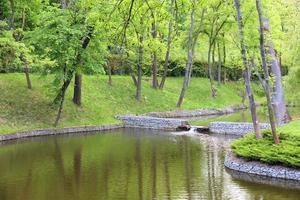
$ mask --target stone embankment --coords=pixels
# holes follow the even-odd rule
[[[241,158],[236,157],[236,156],[229,152],[226,156],[225,161],[224,163],[227,168],[241,172],[263,176],[278,178],[289,180],[293,180],[300,181],[300,170],[295,168],[291,168],[282,166],[270,165],[266,164],[256,161],[247,161]]]
[[[76,133],[90,132],[103,131],[112,130],[121,128],[125,128],[123,124],[113,124],[113,125],[93,126],[72,127],[70,128],[61,128],[45,129],[28,131],[20,132],[14,134],[0,135],[0,141],[14,140],[16,139],[32,137],[44,136],[53,135],[58,135]]]
[[[244,135],[248,133],[254,132],[253,124],[252,123],[240,122],[213,122],[209,123],[209,131],[212,133],[224,134],[235,135],[240,135],[240,136]],[[261,123],[260,125],[261,129],[266,129],[270,128],[270,124],[265,123]]]
[[[185,110],[181,110],[162,112],[154,112],[146,113],[142,116],[158,117],[159,118],[176,118],[195,117],[205,116],[214,115],[221,115],[233,113],[239,110],[242,110],[247,108],[246,106],[242,105],[237,105],[235,106],[229,106],[222,109],[205,109]]]
[[[124,122],[125,127],[142,128],[158,129],[167,130],[189,130],[190,128],[188,121],[180,119],[161,118],[145,116],[118,116],[116,118]]]

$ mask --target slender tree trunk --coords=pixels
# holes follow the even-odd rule
[[[68,7],[67,0],[60,0],[62,8],[62,9],[66,9]]]
[[[192,40],[193,40],[192,36],[194,28],[195,14],[195,9],[193,6],[191,14],[191,19],[189,31],[188,41],[187,56],[187,60],[185,74],[183,85],[179,98],[177,103],[177,107],[181,107],[185,93],[187,89],[189,84],[189,80],[191,76],[192,66],[192,45]]]
[[[140,45],[139,43],[138,55],[139,53],[138,64],[138,75],[136,91],[136,99],[139,101],[141,101],[142,97],[141,91],[142,87],[142,72],[143,74],[142,70],[143,56],[143,37],[144,36],[140,35],[139,39]]]
[[[4,12],[3,14],[4,10],[4,3],[3,5],[4,1],[2,0],[0,0],[0,20],[4,20]]]
[[[21,29],[24,30],[26,18],[26,10],[27,9],[23,8],[22,15],[22,20]]]
[[[217,92],[214,86],[214,78],[212,70],[211,55],[211,53],[213,45],[211,41],[212,40],[210,37],[209,42],[208,57],[208,65],[209,77],[210,81],[211,95],[213,98],[217,96]]]
[[[227,79],[226,74],[227,76],[226,71],[226,51],[225,38],[225,34],[223,34],[223,62],[224,70],[223,68],[224,74],[223,81],[225,85],[226,82],[226,77]]]
[[[279,138],[277,134],[276,125],[274,114],[274,112],[271,100],[271,93],[269,81],[269,73],[267,64],[267,60],[266,55],[264,43],[264,31],[263,18],[261,6],[259,0],[256,0],[256,6],[259,18],[260,28],[260,50],[263,68],[265,81],[264,87],[265,93],[267,100],[268,109],[269,119],[271,127],[273,137],[274,141],[275,144],[279,144]]]
[[[217,44],[218,56],[218,85],[221,85],[221,81],[222,83],[221,78],[221,69],[222,65],[221,56],[219,42],[219,40]]]
[[[74,85],[73,101],[76,105],[80,106],[81,104],[81,96],[82,80],[82,75],[78,73],[75,74]]]
[[[253,125],[255,132],[257,140],[258,139],[262,138],[262,136],[260,130],[260,126],[257,118],[256,107],[253,94],[251,87],[250,77],[249,73],[248,64],[247,58],[246,49],[244,38],[243,24],[241,11],[240,10],[240,2],[239,0],[235,0],[235,5],[237,13],[237,18],[239,30],[240,40],[241,48],[241,52],[244,68],[244,73],[243,73],[246,89],[248,95],[249,103]]]
[[[54,123],[54,127],[56,127],[61,117],[62,109],[63,111],[63,106],[65,98],[65,94],[70,83],[72,79],[72,78],[69,77],[73,77],[73,73],[71,72],[68,73],[66,72],[67,68],[66,70],[66,66],[65,64],[64,71],[65,77],[66,77],[68,78],[64,80],[63,85],[60,91],[60,95],[56,95],[58,96],[56,97],[60,96],[59,97],[56,102],[60,101],[60,103],[56,118]],[[72,74],[72,76],[67,76],[71,74]]]
[[[157,54],[155,50],[152,55],[152,76],[153,74],[152,83],[152,87],[155,89],[157,89],[158,80],[157,77],[158,70],[157,59]],[[155,20],[152,24],[152,38],[155,40],[157,38],[157,34]],[[154,17],[153,15],[153,19],[154,21]]]
[[[108,63],[107,68],[109,78],[108,83],[111,87],[112,85],[112,70],[110,65]]]
[[[25,61],[24,60],[23,65],[26,78],[27,85],[28,89],[30,89],[31,91],[32,87],[31,82],[29,74],[29,71],[27,66],[27,62]]]
[[[275,78],[274,87],[274,92],[272,98],[272,103],[274,106],[275,115],[278,126],[289,122],[291,119],[290,115],[289,115],[284,96],[284,89],[282,81],[282,77],[280,65],[277,59],[276,53],[274,49],[270,43],[268,46],[268,51],[271,58],[271,71]]]
[[[172,40],[173,20],[174,11],[173,7],[174,7],[175,0],[171,0],[171,18],[169,22],[168,30],[168,34],[167,49],[165,57],[164,67],[163,74],[161,82],[159,86],[160,89],[163,89],[167,76],[168,69],[169,65],[169,61],[171,45]]]
[[[10,28],[12,29],[16,28],[14,27],[15,17],[15,4],[14,0],[10,0],[11,15],[10,18]]]

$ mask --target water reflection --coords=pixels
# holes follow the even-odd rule
[[[237,177],[232,178],[225,170],[223,164],[227,146],[230,138],[211,137],[193,138],[182,136],[174,136],[168,133],[153,132],[132,129],[113,132],[109,134],[79,136],[67,136],[36,138],[7,143],[0,145],[0,200],[7,200],[97,200],[101,199],[108,200],[122,199],[135,200],[162,199],[299,199],[300,190],[294,189],[285,189],[254,182],[246,182]]]

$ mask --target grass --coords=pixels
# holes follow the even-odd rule
[[[255,160],[264,162],[270,164],[279,164],[292,167],[300,167],[300,120],[296,120],[278,129],[280,140],[280,145],[274,145],[272,135],[270,130],[263,131],[263,139],[257,141],[254,134],[249,134],[238,140],[234,141],[231,147],[233,151],[237,156],[242,157],[248,160]]]
[[[80,107],[74,105],[71,100],[72,99],[73,85],[70,85],[66,95],[66,99],[59,127],[65,127],[85,125],[99,125],[104,124],[117,123],[113,116],[128,114],[140,114],[145,112],[175,110],[178,97],[182,84],[183,78],[167,78],[165,90],[155,90],[151,88],[151,79],[147,77],[144,78],[142,84],[142,102],[135,101],[135,88],[129,76],[113,76],[113,86],[107,85],[107,76],[83,76],[82,103]],[[52,107],[51,103],[55,95],[49,91],[46,86],[50,84],[53,77],[41,77],[37,75],[31,75],[33,90],[27,90],[25,76],[22,74],[0,74],[0,134],[5,134],[20,131],[41,128],[47,128],[52,127],[57,109]],[[210,93],[209,80],[202,78],[193,78],[183,103],[182,109],[211,108],[220,108],[230,105],[241,104],[241,99],[237,93],[238,88],[243,87],[237,83],[230,83],[218,87],[218,95],[216,99],[211,98]]]

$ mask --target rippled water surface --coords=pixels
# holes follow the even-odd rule
[[[299,183],[282,182],[276,186],[268,185],[272,182],[267,179],[262,180],[238,175],[231,176],[224,168],[223,164],[227,144],[232,139],[213,136],[204,136],[200,138],[183,136],[175,136],[170,133],[165,133],[133,129],[127,129],[101,134],[62,136],[35,138],[0,144],[0,200],[109,200],[126,199],[130,200],[169,199],[263,199],[275,200],[279,199],[294,200],[300,199]],[[291,185],[291,189],[285,189],[282,185],[286,187]]]

